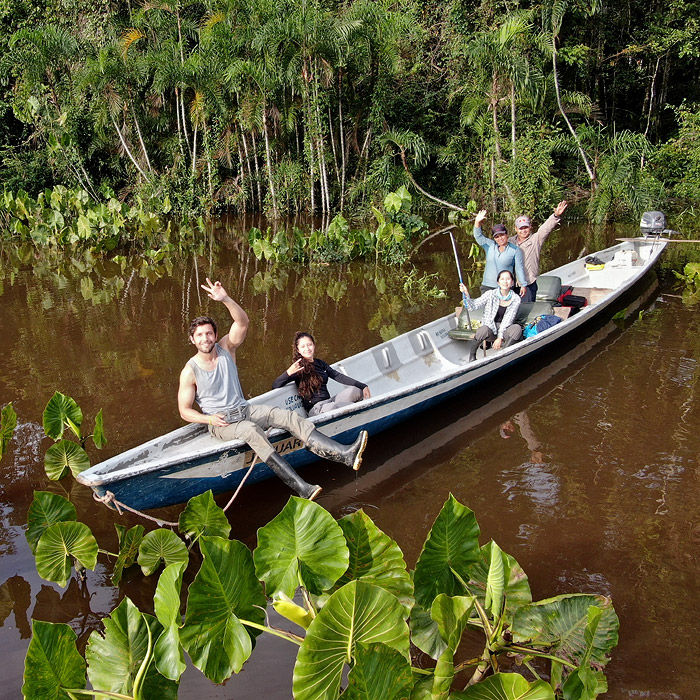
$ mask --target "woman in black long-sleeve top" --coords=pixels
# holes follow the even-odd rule
[[[296,332],[293,343],[293,353],[294,361],[290,367],[272,383],[273,388],[278,388],[294,381],[297,386],[305,409],[310,417],[370,397],[370,391],[367,385],[339,372],[323,361],[314,357],[315,349],[315,341],[312,335],[306,332]],[[327,388],[328,378],[333,380],[349,386],[331,398]]]

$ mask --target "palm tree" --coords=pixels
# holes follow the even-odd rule
[[[465,50],[471,70],[471,80],[456,93],[466,92],[461,104],[461,119],[463,126],[478,123],[479,116],[485,111],[490,114],[494,150],[490,158],[490,170],[491,190],[495,194],[497,171],[504,162],[501,144],[502,139],[499,118],[499,110],[503,104],[510,104],[511,142],[511,157],[516,158],[516,106],[519,99],[525,98],[532,102],[536,100],[542,89],[543,80],[530,55],[536,43],[530,12],[516,11],[506,16],[504,20],[492,29],[478,32],[466,43]],[[503,182],[512,207],[514,203],[514,197],[507,182]]]
[[[35,101],[31,111],[37,126],[36,136],[46,133],[47,141],[53,151],[61,154],[64,164],[81,188],[89,192],[93,198],[97,198],[96,191],[84,166],[77,142],[69,128],[69,117],[75,108],[73,89],[73,76],[80,59],[81,48],[77,40],[65,29],[51,24],[39,29],[23,29],[14,33],[9,42],[10,53],[3,57],[2,72],[6,78],[10,71],[15,71],[19,81]],[[48,90],[48,99],[44,94]]]

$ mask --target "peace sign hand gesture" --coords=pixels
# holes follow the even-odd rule
[[[206,283],[201,285],[202,289],[205,290],[210,298],[216,301],[223,301],[229,297],[226,291],[218,280],[213,283],[207,276]]]

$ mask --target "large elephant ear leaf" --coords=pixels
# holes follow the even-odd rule
[[[426,610],[417,602],[412,609],[410,619],[411,641],[415,646],[435,660],[437,660],[447,648],[447,645],[440,633],[437,623],[432,617],[429,611]]]
[[[355,649],[356,658],[355,663],[349,674],[347,689],[340,696],[342,700],[406,700],[410,698],[413,685],[413,679],[410,664],[400,652],[384,644],[368,644],[358,643]]]
[[[355,661],[354,652],[356,645],[362,643],[381,643],[398,652],[409,662],[409,637],[405,609],[393,595],[382,588],[360,581],[351,581],[332,595],[311,624],[300,649],[294,669],[293,684],[293,693],[295,700],[334,700],[338,697],[343,669]]]
[[[415,598],[424,608],[429,609],[435,597],[441,593],[451,596],[470,593],[467,587],[470,567],[479,559],[479,548],[478,539],[480,532],[474,513],[450,495],[437,517],[429,533],[415,568],[414,577]]]
[[[579,668],[571,672],[562,688],[564,700],[593,700],[600,694],[607,692],[607,681],[602,671],[595,670],[591,667],[590,663],[596,631],[603,613],[601,608],[591,605],[588,609],[588,619],[585,632],[586,650]]]
[[[86,687],[86,664],[76,647],[77,636],[67,624],[58,624],[34,620],[32,626],[33,635],[26,654],[22,691],[23,697],[35,700],[70,700],[66,690],[80,690]]]
[[[36,555],[36,548],[40,538],[47,528],[59,522],[70,521],[75,521],[77,517],[75,506],[68,500],[62,496],[48,492],[36,491],[28,512],[28,525],[25,535],[32,553]]]
[[[0,412],[0,458],[4,455],[11,440],[17,425],[17,416],[11,402],[10,404],[5,405]]]
[[[296,497],[291,497],[283,510],[269,523],[258,530],[258,545],[254,552],[254,559],[257,576],[266,583],[266,591],[269,597],[280,591],[292,598],[300,583],[311,593],[317,595],[330,588],[348,568],[349,556],[343,532],[332,516],[318,504]]]
[[[555,700],[554,692],[551,686],[544,681],[540,680],[530,683],[521,674],[511,673],[497,673],[472,686],[461,692],[457,692],[450,695],[450,700]]]
[[[162,628],[155,618],[140,612],[129,598],[125,598],[104,621],[104,635],[96,630],[91,633],[85,654],[88,665],[88,675],[93,688],[136,697],[151,697],[166,700],[177,700],[177,684],[159,674],[149,652],[155,640],[162,632]]]
[[[249,621],[259,625],[265,621],[266,600],[261,584],[256,575],[252,557],[247,547],[239,541],[205,537],[200,540],[200,547],[203,557],[202,565],[189,589],[187,609],[184,627],[180,631],[180,641],[196,666],[214,683],[221,683],[234,673],[238,673],[251,653],[255,638],[260,632],[253,628],[246,628],[242,621]]]
[[[49,401],[43,413],[43,427],[46,435],[55,440],[62,438],[65,427],[70,427],[79,439],[81,437],[80,428],[83,418],[82,411],[76,402],[71,398],[57,391]]]
[[[148,576],[155,572],[163,561],[166,566],[176,563],[188,562],[189,556],[186,546],[178,536],[173,532],[164,528],[160,528],[146,534],[141,543],[139,548],[138,563],[141,567],[144,575]]]
[[[352,580],[361,580],[381,587],[395,595],[409,612],[413,606],[413,583],[407,570],[402,551],[395,541],[382,532],[361,509],[337,521],[343,532],[349,551],[349,567],[333,588],[336,590]]]
[[[224,511],[215,503],[211,489],[201,495],[191,498],[180,515],[178,523],[179,531],[194,540],[202,536],[215,536],[228,539],[231,527]]]
[[[112,584],[117,587],[121,580],[123,570],[133,565],[136,561],[139,552],[139,548],[144,536],[144,527],[141,525],[134,526],[128,530],[122,525],[115,523],[118,537],[119,551],[113,570],[112,579]]]
[[[39,539],[35,552],[37,573],[46,580],[58,583],[61,587],[65,587],[72,571],[72,560],[74,559],[85,568],[94,570],[97,561],[98,545],[89,527],[82,523],[70,521],[55,523],[46,529]]]
[[[90,460],[88,455],[84,449],[74,441],[64,439],[50,446],[45,454],[44,463],[45,471],[50,480],[59,480],[65,476],[69,469],[74,476],[76,476],[90,467]]]
[[[95,418],[95,425],[92,437],[94,443],[97,449],[101,449],[108,443],[105,435],[104,428],[103,412],[100,408]]]
[[[181,623],[180,606],[180,594],[185,563],[170,564],[160,575],[154,598],[154,608],[158,620],[163,627],[163,631],[156,642],[154,649],[154,656],[157,669],[164,676],[172,680],[178,680],[186,667],[182,648],[179,637],[179,628]]]
[[[452,652],[456,652],[461,640],[470,613],[475,603],[475,596],[458,596],[452,597],[441,594],[434,599],[431,609],[431,617],[436,621],[440,634]]]
[[[501,574],[492,573],[492,568],[495,562],[495,570],[503,569],[503,593],[505,600],[505,616],[510,621],[516,610],[532,601],[528,578],[524,571],[513,557],[501,550],[493,542],[489,542],[480,549],[479,559],[470,570],[470,590],[477,598],[482,606],[486,608],[492,608],[494,582],[501,580]],[[489,589],[491,593],[488,606],[486,600]]]
[[[579,665],[588,660],[599,667],[605,666],[609,660],[608,655],[618,642],[619,621],[609,598],[600,595],[584,594],[572,594],[559,596],[524,606],[517,611],[513,620],[513,640],[517,643],[543,648],[558,657],[574,662]],[[591,640],[586,642],[590,606],[600,607],[602,611]]]

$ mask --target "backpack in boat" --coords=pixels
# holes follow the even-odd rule
[[[578,295],[571,294],[573,287],[570,286],[562,288],[561,293],[556,300],[563,306],[566,306],[578,309],[582,308],[588,304],[586,297]]]
[[[556,315],[548,314],[544,314],[536,317],[536,319],[525,327],[523,333],[524,337],[527,338],[531,337],[546,330],[559,323],[562,319]]]

